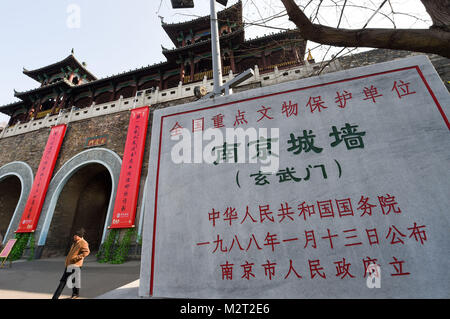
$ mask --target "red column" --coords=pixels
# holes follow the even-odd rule
[[[184,83],[185,69],[184,64],[184,60],[181,64],[180,69],[180,80],[183,84]]]

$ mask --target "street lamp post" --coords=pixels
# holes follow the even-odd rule
[[[213,79],[214,84],[213,91],[217,95],[221,94],[222,76],[222,71],[221,58],[219,37],[218,30],[218,26],[216,6],[216,0],[210,0],[210,21],[211,31],[212,57]]]

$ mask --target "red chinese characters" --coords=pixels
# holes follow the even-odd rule
[[[333,276],[327,277],[331,272],[333,264],[335,269],[334,276],[337,280],[353,280],[356,278],[364,278],[382,269],[388,274],[393,277],[404,276],[410,276],[411,274],[408,270],[407,261],[401,259],[397,256],[392,256],[392,261],[387,260],[384,265],[380,265],[377,258],[366,257],[357,261],[361,264],[364,270],[362,275],[357,274],[354,269],[357,265],[353,266],[353,262],[344,257],[335,261],[331,264],[324,263],[319,259],[305,259],[303,263],[295,262],[291,259],[288,261],[284,260],[280,261],[265,259],[264,263],[257,265],[256,262],[245,260],[245,263],[239,265],[242,261],[231,262],[227,260],[222,264],[220,264],[220,276],[222,280],[245,280],[264,279],[270,281],[275,279],[282,280],[333,280]],[[240,266],[242,275],[238,274],[237,279],[233,272],[239,270],[238,265]],[[301,273],[309,273],[309,276],[303,277]],[[380,277],[380,272],[375,274]],[[380,268],[373,267],[375,265]]]
[[[18,228],[16,232],[18,233],[33,232],[36,228],[47,191],[53,172],[54,167],[63,141],[67,126],[63,124],[55,126],[52,128],[38,169],[21,219]]]
[[[382,96],[383,96],[380,92],[379,94],[378,88],[372,85],[371,84],[370,88],[366,87],[365,86],[363,92],[365,96],[366,97],[362,100],[372,100],[373,103],[376,103],[376,99]]]
[[[192,132],[204,131],[204,118],[202,117],[203,118],[193,119],[192,122]]]
[[[415,221],[413,226],[406,229],[399,230],[399,226],[392,225],[387,228],[382,227],[368,228],[363,227],[337,230],[335,229],[317,230],[305,230],[298,233],[277,233],[267,232],[263,234],[259,233],[256,236],[254,233],[242,236],[228,234],[223,237],[219,234],[216,235],[216,239],[211,241],[196,242],[197,246],[213,245],[212,253],[221,252],[228,253],[234,248],[243,252],[251,250],[260,250],[264,249],[269,251],[274,252],[283,245],[293,245],[305,249],[309,249],[326,248],[332,250],[336,248],[359,246],[371,247],[372,246],[386,245],[399,246],[404,245],[406,241],[415,242],[420,245],[424,245],[427,240],[427,233],[425,225],[418,225]],[[409,231],[409,236],[403,233]]]
[[[144,150],[148,124],[149,110],[149,106],[133,109],[131,112],[126,143],[115,201],[114,211],[110,228],[127,228],[134,227],[134,223],[138,196]]]
[[[406,225],[393,224],[373,226],[335,227],[326,218],[341,218],[358,220],[362,217],[369,218],[376,212],[379,217],[384,218],[391,213],[398,215],[401,211],[394,195],[387,194],[378,196],[380,205],[370,204],[370,197],[362,195],[359,199],[358,208],[362,213],[356,214],[350,197],[332,200],[316,201],[316,205],[310,205],[304,200],[297,205],[298,212],[286,201],[281,202],[277,213],[274,204],[245,205],[245,208],[226,206],[222,213],[215,207],[208,212],[208,221],[213,229],[218,231],[210,241],[197,241],[196,246],[200,249],[204,249],[217,256],[228,256],[226,262],[220,265],[222,272],[222,280],[253,280],[258,278],[270,281],[275,280],[352,280],[356,278],[365,278],[375,270],[379,271],[381,266],[377,258],[367,256],[360,259],[359,267],[364,269],[364,273],[359,273],[357,261],[343,257],[337,258],[332,262],[327,258],[317,258],[318,249],[329,256],[334,252],[339,253],[347,247],[361,246],[365,248],[393,246],[400,247],[409,242],[413,245],[425,245],[428,239],[427,226],[416,222]],[[383,270],[393,277],[402,277],[411,275],[407,260],[400,256],[393,256],[391,260],[384,260]],[[258,252],[261,256],[279,256],[282,252],[293,251],[297,254],[304,249],[305,254],[301,253],[303,263],[285,257],[281,260],[267,259],[259,262],[252,260]],[[294,223],[306,226],[305,221],[313,217],[329,226],[316,229],[306,228],[295,231],[284,231],[280,229]],[[248,234],[242,233],[242,227],[256,231]],[[257,231],[263,224],[269,231]],[[242,260],[229,260],[242,255]],[[229,231],[236,228],[237,232],[233,234]],[[243,271],[235,276],[233,271]],[[311,259],[310,253],[316,257]]]
[[[417,93],[414,91],[410,91],[410,87],[409,89],[410,83],[408,82],[405,83],[405,82],[401,80],[397,81],[395,81],[393,87],[392,86],[392,91],[395,91],[400,99],[405,96],[413,94]]]
[[[182,134],[183,127],[177,122],[176,122],[172,128],[170,130],[170,135],[173,136],[177,136],[181,134]]]
[[[262,108],[256,111],[261,114],[260,118],[256,121],[259,122],[264,119],[272,120],[273,118],[268,113],[271,109],[271,107],[266,107],[262,105],[261,107]]]
[[[298,114],[298,105],[297,103],[293,103],[290,99],[288,102],[284,101],[282,105],[282,113],[285,114],[286,117],[297,116]]]
[[[321,96],[318,96],[314,97],[310,97],[306,106],[310,108],[310,112],[313,113],[317,110],[319,112],[321,112],[322,109],[327,109],[327,106],[324,105],[325,102],[323,101]]]
[[[252,208],[247,205],[244,210],[236,207],[225,207],[222,214],[217,208],[212,208],[208,213],[208,218],[214,228],[219,223],[225,222],[231,227],[236,224],[263,223],[289,223],[298,220],[306,221],[312,218],[328,219],[339,218],[369,218],[375,214],[380,215],[389,215],[390,213],[401,214],[402,212],[395,196],[388,194],[378,196],[378,205],[370,203],[371,199],[369,197],[362,195],[359,200],[357,205],[353,209],[352,198],[342,198],[317,201],[315,204],[304,201],[299,201],[297,208],[293,205],[287,202],[280,203],[279,208],[271,208],[271,205],[265,203]],[[421,234],[417,229],[415,237]],[[276,209],[279,213],[275,213]],[[353,200],[354,204],[357,201]]]
[[[347,101],[351,99],[352,99],[352,93],[348,92],[345,89],[342,94],[340,92],[336,92],[335,102],[339,106],[337,107],[344,108],[347,106]]]
[[[381,88],[373,84],[363,85],[357,90],[353,92],[347,88],[337,89],[335,96],[325,96],[320,94],[307,96],[302,98],[302,101],[290,100],[282,100],[275,102],[271,105],[267,104],[261,105],[252,110],[235,109],[235,114],[226,116],[222,113],[212,114],[207,118],[204,117],[187,119],[193,124],[185,124],[192,127],[190,131],[195,132],[204,131],[209,128],[233,128],[251,125],[253,121],[261,124],[273,120],[277,117],[282,120],[287,120],[290,118],[298,118],[303,115],[302,112],[315,116],[325,112],[332,108],[344,111],[356,103],[367,102],[375,104],[379,103],[385,95],[389,94],[395,98],[402,99],[415,94],[414,87],[412,84],[401,79],[397,79],[387,87]],[[178,120],[173,124],[169,131],[171,137],[181,135],[183,127]],[[304,108],[298,108],[299,104],[304,106]]]

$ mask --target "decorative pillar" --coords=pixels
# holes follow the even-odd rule
[[[267,62],[266,58],[265,49],[262,53],[262,60],[263,68],[265,69],[267,66]]]
[[[184,82],[185,70],[184,61],[181,62],[180,71],[180,80],[183,84]]]
[[[93,104],[94,100],[94,92],[95,94],[94,90],[91,89],[90,92],[91,93],[89,102],[87,106],[88,107],[89,107]]]
[[[164,89],[163,86],[163,75],[161,71],[159,73],[160,78],[159,79],[159,86],[158,86],[160,91]]]
[[[69,77],[68,80],[71,84],[74,77],[74,72],[72,72]]]
[[[37,115],[39,111],[40,104],[40,100],[36,100],[36,102],[34,108],[33,118],[36,119],[37,117]]]
[[[71,94],[71,95],[67,97],[66,102],[65,108],[72,108],[74,104],[74,98],[75,98],[73,94]]]
[[[266,64],[267,66],[271,66],[272,64],[272,60],[271,62],[272,58],[271,60],[271,55],[268,55],[266,58]]]
[[[231,69],[234,74],[236,73],[235,61],[234,56],[234,50],[230,49],[230,65]]]
[[[59,103],[58,104],[59,100],[59,99],[61,95],[62,94],[57,94],[55,100],[55,101],[52,107],[50,114],[51,115],[55,114],[55,111]]]
[[[63,94],[62,92],[62,98],[60,103],[59,104],[60,111],[65,108],[65,106],[68,100],[68,95],[65,91]]]
[[[298,50],[298,47],[294,47],[292,48],[294,55],[295,59],[297,63],[301,63],[302,62],[302,58],[301,60],[300,57]]]
[[[31,119],[32,115],[33,112],[32,112],[35,102],[32,102],[31,107],[28,111],[27,114],[26,118],[26,122],[27,122]],[[9,127],[11,125],[10,121],[11,122],[13,118],[12,119],[12,115],[8,124]]]
[[[190,72],[191,70],[190,74],[191,72],[190,77],[190,81],[193,82],[194,80],[194,73],[195,75],[194,71],[195,72],[194,68],[195,68],[194,60],[192,57],[190,60],[190,70],[191,68]]]
[[[116,84],[112,84],[112,87],[113,89],[111,93],[110,101],[114,101],[116,99],[115,94],[116,96]]]

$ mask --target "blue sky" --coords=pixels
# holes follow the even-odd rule
[[[163,30],[158,15],[163,16],[165,22],[178,22],[209,14],[209,0],[195,0],[195,9],[181,10],[173,10],[169,0],[35,0],[2,1],[0,8],[0,41],[1,45],[0,66],[0,105],[17,101],[12,90],[23,91],[38,87],[38,83],[22,73],[22,68],[35,69],[58,61],[68,56],[73,47],[78,60],[87,63],[87,68],[99,78],[166,60],[161,52],[161,45],[171,49],[173,45]],[[281,12],[284,8],[279,0],[243,0],[245,21],[257,21]],[[252,38],[266,34],[279,31],[262,27],[248,27],[246,31],[246,38]],[[69,28],[68,23],[74,12],[67,12],[72,4],[79,8],[80,28]],[[294,28],[285,15],[273,21],[269,24],[287,28]],[[334,25],[335,11],[328,14],[319,18],[330,25]],[[395,0],[400,3],[419,4],[418,10],[423,11],[419,0]],[[389,22],[374,19],[371,26],[381,26]],[[358,14],[363,20],[372,13],[359,10]],[[8,118],[0,114],[0,123]],[[363,21],[354,23],[353,27],[357,27]],[[229,6],[238,0],[229,0]],[[422,26],[416,22],[415,27]],[[219,9],[224,8],[218,4]]]
[[[89,70],[99,78],[166,60],[161,53],[161,44],[169,48],[173,46],[161,27],[161,23],[158,15],[164,16],[166,23],[190,19],[190,17],[179,15],[183,12],[197,15],[207,15],[210,7],[203,4],[207,2],[197,0],[200,4],[190,10],[172,10],[169,0],[163,0],[160,8],[160,0],[98,0],[94,1],[80,0],[15,0],[13,1],[2,1],[0,13],[0,43],[2,43],[0,61],[0,105],[16,101],[13,90],[23,91],[38,87],[38,83],[22,73],[22,68],[35,69],[56,62],[68,56],[73,48],[78,61],[85,61]],[[67,23],[74,11],[66,12],[71,4],[78,6],[80,14],[80,28],[69,28]],[[1,122],[6,117],[0,117]]]

